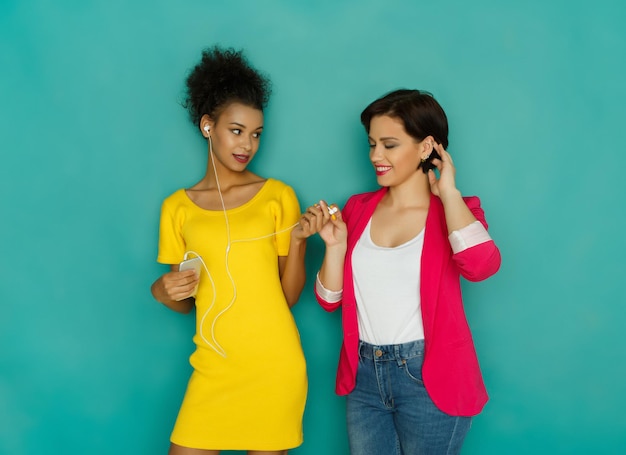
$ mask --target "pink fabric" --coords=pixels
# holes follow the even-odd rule
[[[425,353],[422,375],[426,389],[436,406],[445,413],[456,416],[472,416],[480,413],[488,399],[479,366],[471,334],[464,311],[460,286],[460,275],[471,281],[482,281],[498,271],[501,261],[500,252],[492,239],[456,254],[452,252],[449,241],[443,206],[439,198],[432,196],[426,222],[424,245],[421,261],[421,305],[425,337]],[[342,213],[348,229],[348,241],[344,272],[343,299],[335,303],[326,302],[316,293],[317,300],[327,312],[342,308],[343,339],[337,374],[336,391],[339,395],[347,395],[354,389],[358,360],[359,337],[351,258],[354,247],[387,189],[383,188],[375,192],[356,195],[349,199]],[[487,228],[478,197],[463,198],[474,216]]]

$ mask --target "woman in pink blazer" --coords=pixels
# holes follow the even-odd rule
[[[344,339],[340,354],[336,388],[338,394],[347,396],[347,419],[350,450],[353,455],[428,454],[459,454],[472,417],[479,413],[488,399],[463,307],[459,276],[478,282],[494,274],[500,266],[500,253],[487,231],[487,225],[478,197],[462,197],[455,183],[455,167],[448,151],[448,126],[445,112],[430,94],[416,90],[396,90],[371,103],[361,114],[361,120],[368,134],[371,161],[380,190],[351,197],[342,211],[322,201],[308,210],[309,223],[315,223],[327,247],[315,288],[318,301],[327,312],[342,308]]]

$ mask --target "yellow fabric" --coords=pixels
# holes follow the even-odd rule
[[[196,349],[189,359],[194,369],[170,440],[179,445],[195,448],[229,450],[278,450],[296,447],[302,443],[302,421],[307,389],[305,361],[294,319],[284,297],[279,279],[278,256],[287,256],[291,229],[300,216],[299,204],[292,189],[280,181],[268,179],[258,193],[244,205],[227,211],[227,222],[223,211],[209,211],[196,206],[182,189],[169,196],[162,204],[158,261],[167,264],[179,264],[186,252],[192,250],[202,257],[210,273],[202,272],[196,300]],[[225,358],[208,345],[225,350]]]

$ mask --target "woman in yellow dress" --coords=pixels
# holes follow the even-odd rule
[[[201,60],[188,77],[186,107],[208,144],[208,164],[204,177],[192,187],[176,191],[163,202],[161,211],[158,262],[170,265],[170,270],[155,281],[151,289],[154,298],[177,312],[187,313],[196,308],[195,350],[189,360],[194,369],[171,436],[170,454],[219,454],[220,450],[247,450],[249,454],[283,454],[302,443],[302,422],[307,390],[306,367],[299,336],[290,308],[297,302],[305,282],[304,262],[306,239],[317,231],[319,222],[312,214],[300,214],[298,201],[292,188],[278,180],[262,178],[246,168],[256,154],[263,128],[263,109],[270,97],[269,79],[250,66],[240,51],[214,47],[204,51]],[[199,270],[179,270],[179,262],[192,257],[201,257]]]

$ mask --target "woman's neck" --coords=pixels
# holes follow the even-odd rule
[[[421,171],[417,171],[415,176],[405,181],[398,185],[390,186],[386,195],[387,202],[390,206],[399,208],[408,207],[423,206],[429,204],[431,195],[430,186],[427,175],[422,173]]]
[[[222,165],[219,161],[215,160],[215,165],[212,157],[210,157],[208,161],[205,175],[199,184],[200,184],[206,189],[215,189],[219,186],[222,191],[227,191],[229,188],[244,185],[255,182],[262,179],[250,171],[246,169],[240,172],[233,171]]]

